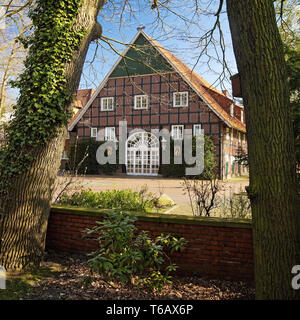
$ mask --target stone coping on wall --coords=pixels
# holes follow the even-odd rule
[[[138,220],[143,221],[150,221],[163,223],[186,224],[199,225],[203,225],[219,227],[252,228],[252,221],[248,219],[232,219],[228,218],[208,217],[193,216],[181,215],[176,215],[151,212],[144,212],[122,211],[124,212],[132,214],[137,217]],[[84,216],[103,217],[105,212],[113,210],[111,209],[103,209],[87,208],[71,206],[65,206],[53,205],[51,208],[51,212],[60,213],[80,215]]]

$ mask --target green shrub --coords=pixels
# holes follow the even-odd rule
[[[204,170],[202,174],[197,178],[206,179],[210,178],[213,174],[214,169],[216,168],[215,153],[214,154],[215,146],[211,137],[206,135],[204,138],[205,139],[204,150]],[[174,140],[170,139],[170,164],[161,164],[161,174],[165,177],[181,177],[185,176],[185,169],[190,166],[191,168],[195,165],[187,165],[184,160],[184,156],[182,159],[182,164],[174,164]],[[194,136],[192,145],[193,149],[193,157],[196,153],[196,139]],[[184,149],[184,141],[182,145]]]
[[[171,283],[171,277],[170,272],[176,270],[177,266],[171,263],[170,259],[165,252],[164,249],[170,250],[170,252],[183,250],[184,246],[187,242],[183,237],[179,239],[171,235],[161,235],[152,240],[146,231],[142,231],[137,234],[137,229],[134,224],[136,218],[127,214],[113,211],[106,213],[105,219],[101,222],[96,221],[98,225],[91,229],[87,229],[83,232],[88,236],[94,233],[98,234],[99,250],[88,255],[93,257],[88,260],[92,272],[97,272],[109,281],[118,280],[124,283],[131,281],[133,283],[137,275],[136,283],[141,286],[148,288],[154,291],[161,291],[165,284]]]
[[[102,141],[97,141],[94,139],[85,139],[81,140],[78,140],[70,146],[69,156],[69,160],[67,164],[67,169],[76,168],[80,162],[84,159],[78,170],[78,174],[99,174],[99,171],[105,174],[111,174],[115,172],[119,168],[118,161],[118,157],[116,163],[117,164],[109,164],[101,165],[97,162],[96,157],[96,153],[99,146],[106,142]]]
[[[151,193],[146,193],[146,189],[141,189],[141,192],[136,192],[129,189],[119,190],[108,190],[100,192],[94,192],[90,190],[82,190],[71,195],[65,194],[62,195],[57,203],[61,205],[67,205],[83,207],[91,208],[112,209],[134,211],[146,211],[147,208],[153,207],[154,198]]]

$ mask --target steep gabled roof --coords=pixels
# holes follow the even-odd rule
[[[72,106],[73,110],[73,116],[69,122],[69,125],[71,125],[75,120],[81,111],[82,109],[88,102],[91,98],[93,94],[96,91],[93,89],[79,89],[81,90],[77,90],[77,93],[75,101],[74,101]]]
[[[159,44],[141,30],[140,30],[123,53],[119,58],[116,63],[104,79],[84,108],[79,112],[72,123],[70,123],[69,130],[72,130],[81,118],[97,96],[106,83],[110,76],[114,71],[140,35],[143,35],[146,40],[151,44],[166,61],[191,87],[207,104],[212,111],[229,126],[243,132],[246,131],[245,125],[235,118],[230,116],[230,115],[221,105],[214,96],[219,96],[222,100],[231,105],[232,101],[222,93],[212,86],[174,55]]]
[[[81,107],[85,106],[92,96],[95,91],[94,89],[79,89],[81,90],[77,90],[77,98],[75,102],[75,106]]]

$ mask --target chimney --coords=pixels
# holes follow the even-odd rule
[[[228,96],[228,90],[222,90],[222,92],[227,98]]]
[[[140,31],[145,29],[145,26],[143,25],[139,25],[141,26],[137,27],[137,31]]]

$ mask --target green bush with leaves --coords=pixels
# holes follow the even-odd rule
[[[97,149],[106,141],[97,141],[94,139],[85,139],[81,140],[78,140],[70,146],[69,156],[69,160],[67,164],[67,170],[78,166],[79,163],[84,159],[83,163],[79,166],[78,173],[81,174],[99,174],[99,171],[105,174],[111,174],[115,172],[119,168],[118,157],[116,163],[117,164],[109,164],[109,163],[102,165],[99,164],[96,159],[96,155]]]
[[[137,229],[134,224],[137,219],[133,216],[125,213],[112,211],[107,213],[103,221],[97,221],[97,226],[91,229],[86,229],[84,232],[87,237],[93,234],[98,234],[99,249],[89,254],[92,258],[88,260],[92,272],[96,272],[103,276],[107,281],[120,281],[124,283],[129,282],[136,283],[140,286],[156,291],[161,291],[164,285],[171,283],[171,277],[170,272],[174,271],[178,268],[171,261],[165,250],[171,252],[184,250],[184,245],[188,242],[183,238],[177,238],[169,234],[166,235],[162,234],[153,240],[149,237],[148,232],[144,231],[137,233]]]
[[[214,150],[215,150],[215,146],[210,136],[206,135],[204,138],[204,169],[202,174],[197,178],[206,179],[210,178],[213,174],[214,170],[216,167],[215,155]],[[182,160],[182,164],[174,164],[174,140],[170,139],[170,164],[162,164],[161,168],[161,172],[164,177],[181,177],[185,176],[185,169],[188,167],[192,167],[195,165],[187,165],[184,160],[184,157]],[[197,138],[193,137],[192,147],[193,149],[192,153],[194,157],[196,154],[196,139]],[[184,149],[184,141],[182,145]]]
[[[118,190],[113,189],[100,192],[94,192],[90,190],[82,190],[71,195],[65,194],[62,195],[57,203],[61,205],[67,205],[90,208],[111,209],[121,210],[136,211],[140,211],[145,212],[147,208],[153,207],[155,198],[151,193],[147,193],[147,189],[141,189],[139,192],[128,189]]]

